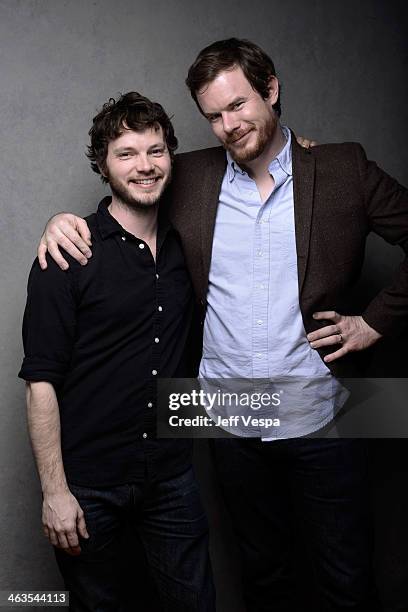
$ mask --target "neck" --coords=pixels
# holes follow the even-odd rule
[[[256,181],[262,179],[265,175],[269,175],[269,171],[268,169],[270,164],[282,150],[286,143],[286,139],[280,124],[278,120],[273,135],[273,136],[264,150],[257,158],[245,164],[245,169],[248,173],[250,177]]]
[[[114,196],[112,196],[112,201],[108,208],[110,213],[120,224],[126,231],[147,242],[156,236],[157,232],[158,204],[153,204],[145,207],[137,208],[130,207],[124,204]]]

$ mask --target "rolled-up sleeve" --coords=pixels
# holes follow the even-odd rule
[[[71,267],[67,271],[63,271],[48,257],[48,268],[42,272],[37,259],[33,265],[28,279],[27,301],[23,321],[23,332],[24,358],[18,377],[28,381],[46,381],[58,387],[63,383],[71,361],[73,346],[75,340],[76,318],[76,303],[75,280]]]

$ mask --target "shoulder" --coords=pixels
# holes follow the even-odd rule
[[[32,265],[29,276],[29,287],[33,284],[38,284],[44,287],[56,285],[68,285],[75,281],[76,277],[81,274],[90,267],[90,262],[92,262],[95,254],[98,250],[98,246],[100,241],[100,236],[97,225],[95,212],[85,218],[92,235],[92,250],[93,256],[89,261],[87,265],[83,266],[59,245],[60,252],[69,265],[68,270],[62,270],[52,257],[48,251],[46,254],[47,268],[43,271],[39,264],[38,258],[35,259]]]
[[[178,154],[175,156],[174,165],[175,170],[178,171],[185,169],[192,170],[196,168],[198,169],[210,165],[218,164],[223,165],[225,164],[225,151],[223,147],[219,146],[220,147],[214,147],[191,151]]]
[[[192,203],[202,198],[203,193],[207,194],[209,184],[216,187],[220,186],[225,170],[226,161],[225,150],[221,147],[213,147],[179,154],[175,157],[172,182],[168,193],[172,208],[173,222],[175,211],[185,208],[189,209]]]
[[[82,273],[91,267],[89,264],[95,260],[95,255],[99,253],[101,240],[101,237],[98,225],[96,212],[84,217],[84,218],[91,233],[92,245],[92,257],[84,267],[66,251],[61,247],[59,247],[62,254],[69,264],[68,272],[75,276]],[[47,252],[47,259],[48,267],[56,273],[61,270],[59,267],[54,261],[51,256]]]
[[[43,271],[39,264],[38,257],[34,260],[28,277],[27,288],[28,304],[36,304],[59,305],[63,303],[70,303],[71,298],[74,294],[76,284],[75,279],[76,275],[75,268],[81,266],[76,262],[65,252],[61,248],[61,252],[69,264],[68,270],[62,270],[56,263],[48,253],[46,254],[47,268]]]
[[[343,143],[333,143],[317,145],[307,150],[309,155],[315,160],[316,170],[339,178],[347,176],[351,178],[352,175],[357,177],[366,164],[367,158],[364,149],[359,143],[353,142],[345,142]]]
[[[92,238],[98,241],[100,240],[100,236],[98,228],[97,219],[97,215],[96,213],[92,213],[84,218],[84,219],[87,223],[90,231],[92,235]]]
[[[361,144],[354,142],[345,142],[341,143],[332,143],[317,145],[308,149],[315,158],[319,160],[337,160],[361,157],[365,157],[365,153]]]
[[[47,251],[46,256],[47,268],[42,271],[37,257],[33,263],[29,274],[28,285],[29,288],[35,285],[39,285],[42,287],[56,288],[57,286],[68,285],[72,283],[74,278],[79,272],[82,266],[60,246],[59,248],[61,253],[68,263],[70,267],[66,270],[62,270]]]

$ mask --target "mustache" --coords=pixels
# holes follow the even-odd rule
[[[251,127],[250,129],[240,130],[241,131],[236,131],[225,139],[225,141],[224,141],[226,145],[230,145],[233,144],[241,138],[251,132],[255,128]]]

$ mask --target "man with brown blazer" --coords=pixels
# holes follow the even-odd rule
[[[366,451],[363,442],[356,440],[304,438],[329,424],[338,408],[339,388],[336,377],[359,375],[357,355],[386,335],[396,334],[406,326],[408,310],[408,263],[405,259],[392,285],[380,292],[359,315],[349,296],[361,270],[367,233],[373,231],[408,251],[408,191],[368,160],[359,144],[325,145],[306,150],[297,145],[292,132],[280,124],[279,85],[272,60],[257,46],[244,40],[231,39],[217,42],[201,51],[188,73],[187,84],[200,111],[206,118],[223,146],[176,156],[171,194],[171,219],[179,232],[201,312],[204,334],[200,374],[205,377],[263,379],[281,375],[321,381],[327,391],[319,398],[314,398],[307,410],[294,410],[282,435],[272,438],[215,440],[215,462],[242,553],[245,601],[250,612],[300,610],[294,602],[291,575],[290,512],[302,522],[319,591],[317,610],[374,610],[370,592],[371,559],[366,490],[367,480]],[[90,256],[89,235],[82,219],[72,216],[59,216],[49,223],[38,250],[42,265],[46,249],[63,266],[57,243],[78,259]]]

